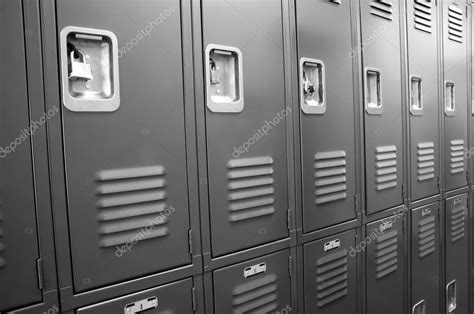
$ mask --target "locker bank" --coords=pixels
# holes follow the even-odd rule
[[[0,313],[85,313],[236,314],[242,313],[315,314],[466,314],[474,312],[473,268],[474,140],[473,2],[466,0],[0,0]]]

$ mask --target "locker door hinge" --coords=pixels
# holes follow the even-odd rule
[[[193,253],[193,232],[191,228],[188,232],[188,236],[189,248],[189,252],[191,256]]]
[[[293,273],[293,263],[291,255],[290,257],[289,255],[288,260],[289,266],[288,264],[289,270],[288,268],[289,272],[289,276],[291,277]]]
[[[354,196],[355,212],[358,213],[359,211],[359,199],[358,194],[355,194]]]
[[[291,209],[288,209],[287,212],[287,226],[288,230],[291,230]]]
[[[470,179],[469,171],[467,168],[466,173],[466,179],[467,183],[471,183],[470,182],[469,178]]]
[[[43,260],[41,259],[37,259],[36,261],[38,280],[38,286],[40,290],[43,290],[44,288],[44,282],[43,265]]]
[[[192,291],[192,306],[193,312],[196,312],[197,311],[196,298],[196,289],[197,288],[193,287],[191,293]]]
[[[402,187],[402,199],[405,200],[406,200],[406,186],[403,182]]]
[[[441,176],[438,176],[438,191],[440,192],[442,187],[441,184]]]

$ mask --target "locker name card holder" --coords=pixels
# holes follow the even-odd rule
[[[124,307],[124,314],[133,314],[138,313],[149,310],[150,309],[159,307],[158,306],[158,298],[154,296],[154,297],[149,298],[132,303],[128,304]]]
[[[324,251],[326,252],[333,249],[340,247],[341,244],[339,239],[336,239],[325,243],[324,246]]]
[[[261,263],[259,264],[247,267],[244,270],[244,277],[246,278],[251,277],[258,274],[266,272],[266,263]]]

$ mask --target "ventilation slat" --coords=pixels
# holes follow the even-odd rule
[[[454,206],[451,210],[451,242],[455,242],[460,240],[464,238],[465,232],[465,215],[466,209],[463,202],[457,206]]]
[[[377,237],[376,241],[375,250],[376,276],[377,280],[383,278],[394,272],[398,269],[398,230],[392,230],[388,232]]]
[[[393,18],[392,2],[391,1],[383,0],[373,0],[370,4],[370,13],[374,15],[388,20],[392,20]]]
[[[456,6],[454,5],[449,5],[448,10],[448,38],[453,41],[461,43],[463,42],[463,23],[464,15],[462,10]]]
[[[419,221],[418,226],[418,254],[419,258],[423,258],[429,255],[435,251],[436,239],[435,235],[435,231],[436,225],[434,216],[429,216]]]
[[[450,173],[453,174],[464,172],[464,169],[465,163],[463,154],[464,150],[464,140],[454,140],[450,141]]]
[[[396,146],[382,146],[376,147],[375,161],[376,163],[375,176],[376,190],[379,191],[395,187],[397,186],[397,150]]]
[[[414,28],[418,30],[423,31],[427,33],[432,33],[432,7],[430,2],[426,0],[415,0],[414,5]]]
[[[268,274],[262,277],[253,279],[248,278],[246,282],[235,287],[233,291],[233,298],[232,302],[234,314],[241,313],[269,313],[277,308],[278,291],[277,287],[277,276],[274,274]]]
[[[417,154],[418,158],[417,171],[417,181],[424,181],[431,180],[435,178],[435,164],[434,160],[435,158],[434,153],[435,155],[434,143],[432,142],[417,143]]]
[[[347,188],[346,181],[347,183],[346,170],[346,152],[342,150],[334,151],[319,152],[315,154],[314,159],[315,163],[314,164],[315,171],[314,175],[315,179],[315,193],[314,191],[315,199],[315,203],[317,205],[345,199],[347,196],[346,192]]]
[[[317,290],[317,306],[320,308],[341,298],[348,294],[348,259],[347,257],[348,253],[346,249],[342,249],[319,258],[316,262],[317,267],[316,272],[316,282],[318,283]]]

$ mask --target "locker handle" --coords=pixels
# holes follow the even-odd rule
[[[138,301],[133,303],[127,304],[124,308],[124,314],[131,314],[140,313],[148,310],[153,308],[157,308],[158,306],[158,298],[155,296],[149,298]]]
[[[448,116],[454,116],[455,112],[455,83],[452,81],[446,81],[445,84],[445,114]]]
[[[411,76],[410,77],[410,111],[412,115],[422,115],[423,113],[423,97],[422,80],[420,76],[413,75]]]
[[[379,115],[383,113],[382,90],[382,86],[381,73],[380,69],[368,67],[366,67],[364,72],[365,72],[364,78],[365,90],[365,109],[368,114]]]
[[[412,314],[426,314],[426,304],[424,299],[414,305],[412,309]]]
[[[454,280],[447,284],[446,289],[446,299],[447,313],[453,313],[457,306],[457,289],[456,280]]]
[[[206,81],[207,106],[212,112],[221,113],[237,113],[242,112],[244,108],[243,89],[243,76],[242,53],[238,48],[234,47],[211,44],[207,46],[205,53]]]
[[[326,93],[325,70],[325,64],[320,60],[309,58],[301,58],[300,63],[299,75],[300,85],[300,106],[302,111],[307,114],[324,114],[326,111]]]

